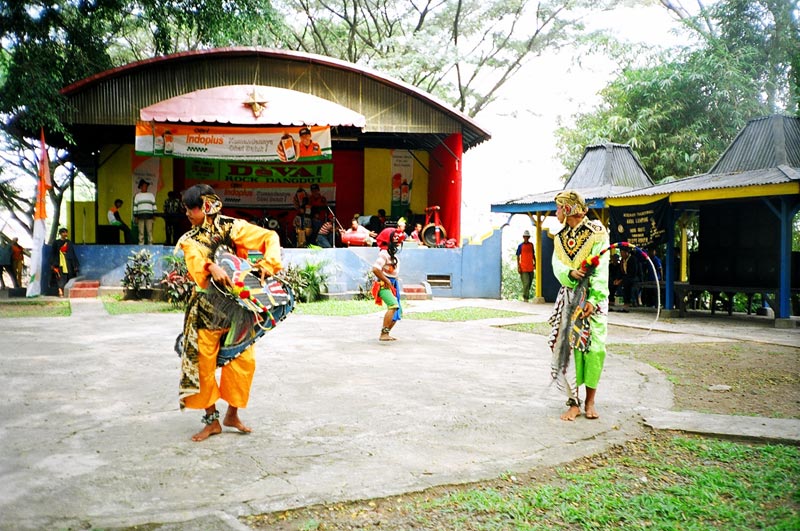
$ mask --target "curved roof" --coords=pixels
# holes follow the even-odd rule
[[[235,47],[183,52],[136,62],[102,72],[67,86],[61,91],[70,101],[73,111],[64,118],[65,123],[77,126],[132,126],[138,118],[139,110],[186,93],[228,85],[257,85],[288,89],[316,96],[347,108],[365,117],[364,138],[369,145],[379,145],[383,141],[397,148],[398,137],[404,137],[418,147],[435,147],[449,134],[462,133],[464,151],[488,139],[491,135],[469,117],[413,86],[352,63],[307,53],[244,47]]]
[[[345,107],[312,95],[283,88],[247,85],[230,85],[196,91],[171,98],[145,108],[140,111],[140,118],[145,121],[199,123],[215,123],[245,125],[266,125],[270,124],[293,125],[319,125],[364,127],[366,123],[365,117]],[[254,100],[264,107],[257,117],[252,107]]]

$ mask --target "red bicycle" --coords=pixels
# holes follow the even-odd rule
[[[426,216],[424,225],[420,236],[421,241],[428,247],[441,247],[447,239],[446,231],[441,225],[439,214],[440,206],[430,206],[425,209]]]

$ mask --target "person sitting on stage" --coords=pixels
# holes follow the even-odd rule
[[[132,243],[132,238],[131,229],[123,221],[119,212],[119,210],[123,204],[123,200],[118,198],[114,202],[114,206],[109,209],[107,213],[107,218],[110,225],[118,227],[123,233],[125,243],[128,244]]]
[[[355,246],[359,245],[368,246],[372,246],[375,242],[375,237],[378,235],[358,223],[359,216],[355,215],[351,222],[351,227],[345,231],[340,230],[341,238],[343,242],[348,244],[348,246]]]

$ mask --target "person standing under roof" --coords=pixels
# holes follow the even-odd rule
[[[139,192],[134,196],[133,207],[133,215],[137,222],[138,232],[138,241],[139,245],[145,245],[145,231],[147,235],[146,239],[148,244],[153,244],[153,227],[156,210],[156,199],[152,192],[148,192],[149,182],[141,178],[138,184]]]
[[[530,296],[530,292],[533,281],[535,266],[535,254],[533,244],[529,241],[530,237],[530,232],[526,230],[522,234],[523,240],[518,246],[516,253],[517,265],[522,285],[522,291],[523,301],[528,303]]]

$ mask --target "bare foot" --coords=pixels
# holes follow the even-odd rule
[[[238,416],[238,411],[232,411],[229,408],[222,423],[226,426],[231,427],[236,429],[242,433],[251,433],[252,429],[242,423]]]
[[[204,440],[214,435],[220,434],[222,430],[218,420],[214,420],[211,424],[207,425],[199,432],[192,436],[191,440],[195,442],[199,442]]]
[[[585,417],[588,419],[598,419],[599,415],[596,410],[593,403],[588,403],[588,401],[585,405]]]
[[[560,419],[566,421],[574,421],[581,413],[579,406],[570,406],[570,408],[565,412],[561,414]]]
[[[387,334],[389,333],[382,333],[379,338],[380,341],[394,341],[397,339]]]

